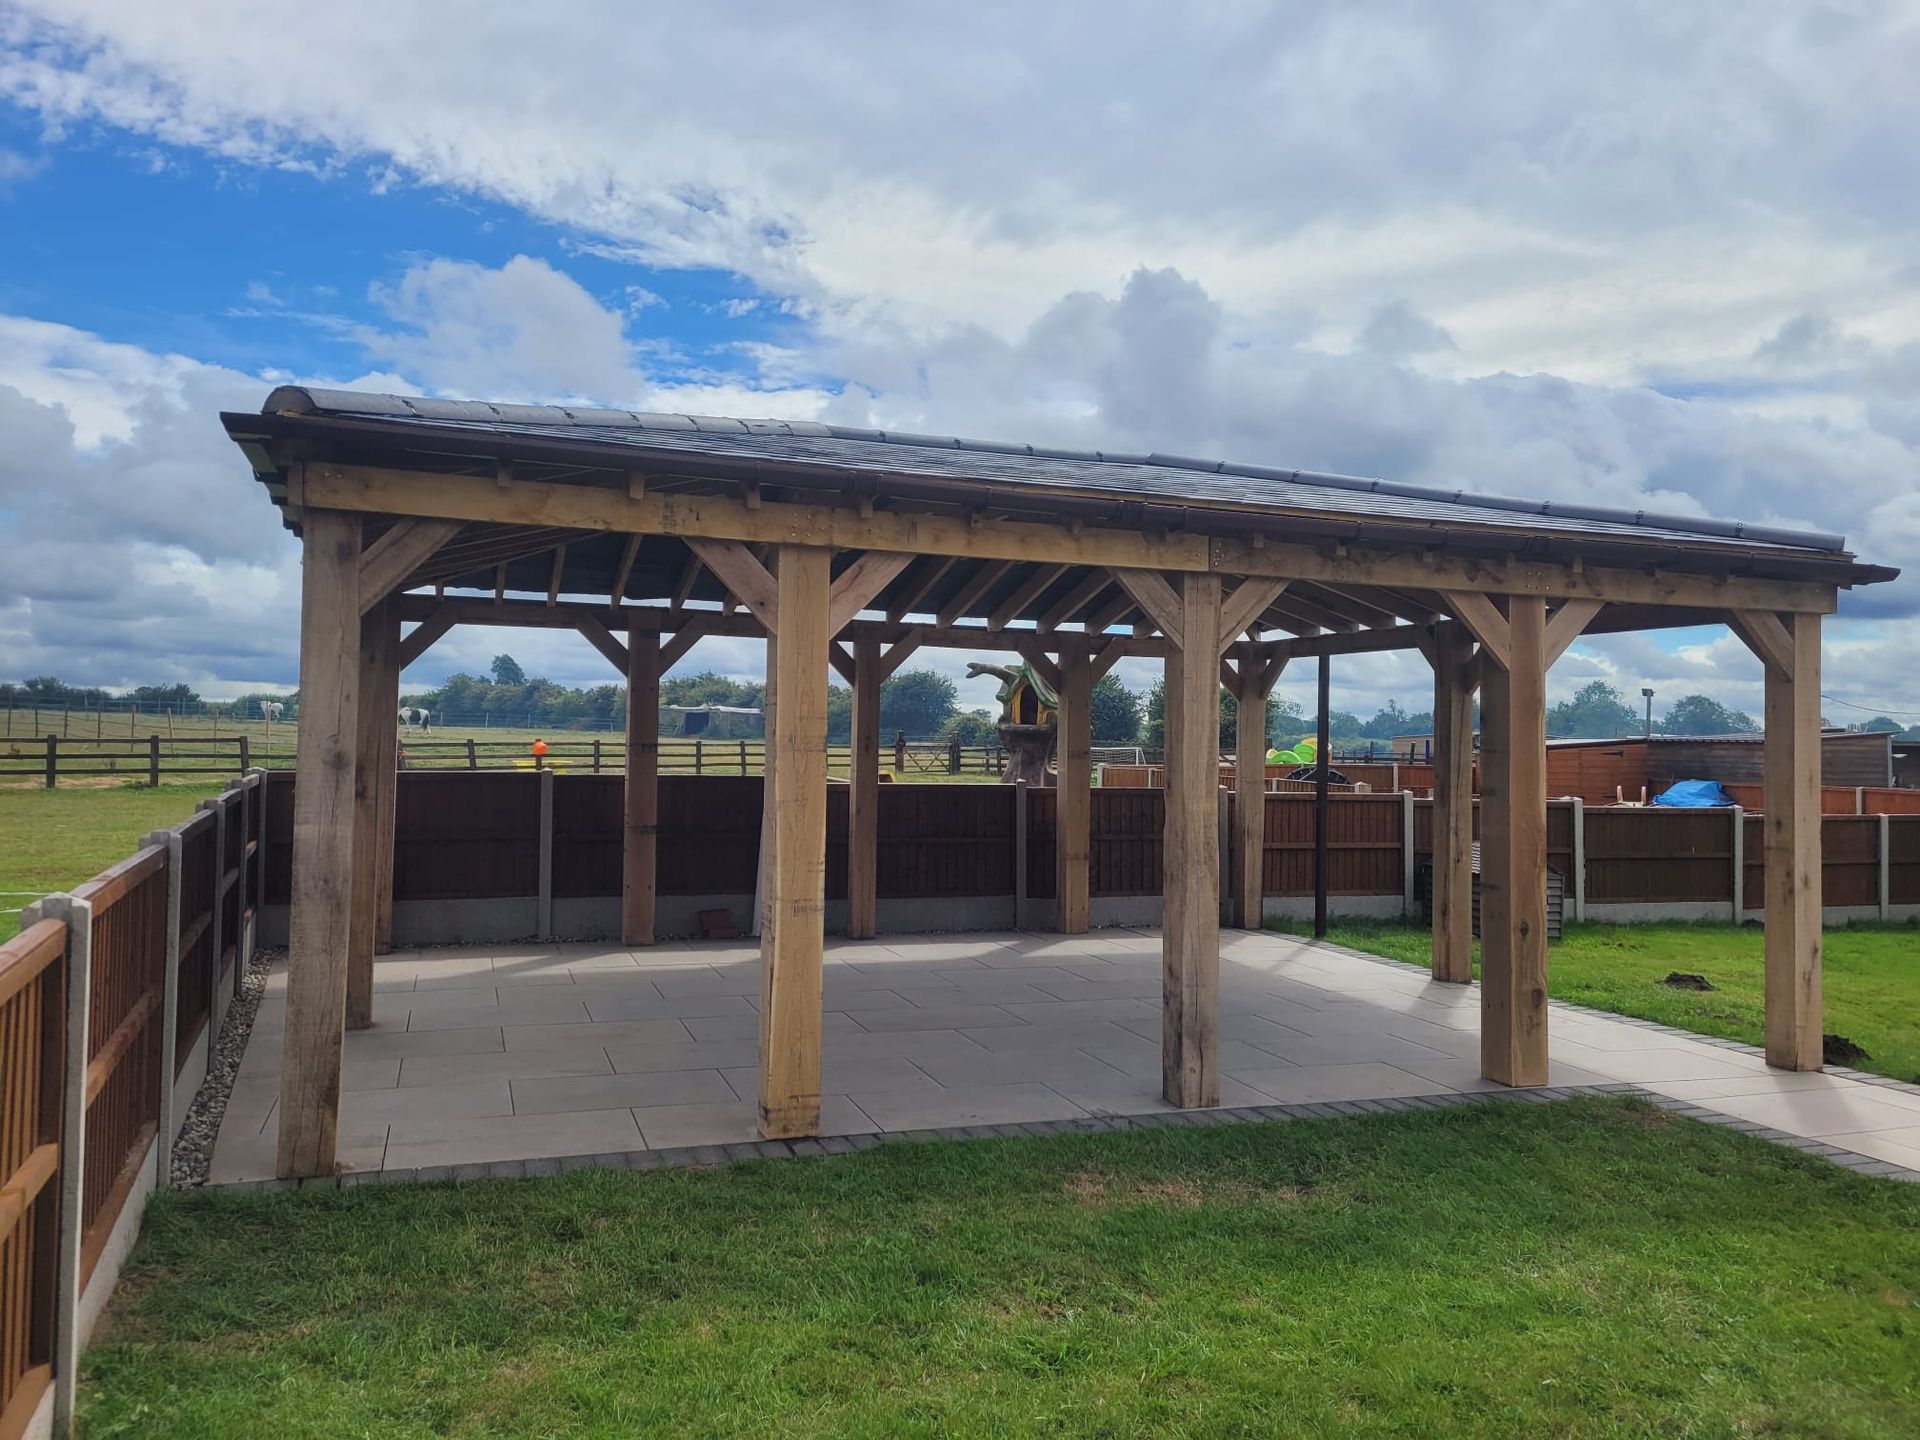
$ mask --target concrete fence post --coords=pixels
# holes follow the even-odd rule
[[[1014,803],[1014,930],[1021,931],[1028,929],[1029,873],[1029,848],[1028,826],[1029,804],[1029,781],[1019,780],[1013,784]]]
[[[1855,787],[1855,815],[1866,815],[1866,786]]]
[[[247,771],[255,784],[255,822],[252,830],[257,837],[254,878],[254,925],[248,929],[246,959],[250,967],[255,944],[255,931],[265,911],[267,859],[268,851],[266,840],[268,780],[268,772],[263,768],[256,767]],[[244,980],[243,969],[236,967],[234,997],[239,997]]]
[[[80,1343],[78,1315],[81,1286],[81,1236],[85,1173],[86,1076],[88,1061],[92,904],[61,893],[45,898],[22,917],[23,925],[42,918],[63,920],[67,928],[66,965],[66,1010],[59,1151],[60,1181],[57,1229],[54,1327],[52,1338],[52,1435],[62,1438],[71,1435],[75,1410]]]
[[[167,856],[167,891],[161,1019],[161,1059],[158,1083],[158,1114],[156,1131],[157,1183],[163,1188],[170,1184],[172,1149],[176,1130],[174,1110],[181,955],[180,950],[183,878],[182,873],[183,840],[177,829],[153,831],[141,844],[164,846]],[[218,1020],[211,1022],[209,1046],[218,1032]]]
[[[209,1022],[216,1035],[221,1018],[216,997],[219,991],[220,967],[225,945],[225,898],[222,888],[226,867],[226,807],[220,799],[201,801],[198,809],[212,812],[214,819],[214,853],[212,882],[213,910],[210,923],[211,941],[211,993],[209,1003]]]
[[[1878,919],[1883,922],[1889,921],[1891,914],[1891,887],[1890,880],[1891,858],[1891,816],[1885,813],[1877,815],[1878,829]]]
[[[1573,796],[1572,801],[1571,830],[1572,860],[1570,865],[1573,872],[1571,878],[1573,918],[1576,923],[1584,923],[1587,917],[1587,876],[1583,797]]]
[[[1732,825],[1731,852],[1732,879],[1731,916],[1734,925],[1742,924],[1744,917],[1744,881],[1745,861],[1744,857],[1745,809],[1737,805],[1731,808]]]
[[[537,935],[542,940],[551,939],[553,934],[553,911],[554,771],[544,768],[538,773],[539,795],[538,888]]]
[[[1411,919],[1416,913],[1415,875],[1415,796],[1411,790],[1401,790],[1400,795],[1402,804],[1401,827],[1402,894],[1402,919]],[[1398,768],[1396,763],[1396,782]]]

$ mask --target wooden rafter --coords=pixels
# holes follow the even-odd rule
[[[674,585],[670,598],[670,607],[676,611],[683,610],[692,591],[704,567],[699,553],[689,544],[689,551]]]
[[[1545,664],[1549,669],[1580,636],[1603,608],[1603,602],[1584,599],[1574,599],[1563,602],[1547,619],[1545,630]]]
[[[643,537],[637,532],[628,536],[609,594],[609,606],[617,606],[622,603]]]
[[[1288,582],[1268,579],[1249,579],[1242,582],[1222,604],[1221,632],[1223,644],[1230,644],[1238,640],[1264,614],[1287,587]]]
[[[1086,631],[1093,634],[1101,634],[1136,611],[1138,607],[1131,595],[1116,584],[1106,602],[1088,614],[1085,624]]]
[[[1084,610],[1113,584],[1112,577],[1104,572],[1096,570],[1088,573],[1038,618],[1037,629],[1042,633],[1054,631]]]
[[[1474,592],[1453,592],[1443,595],[1449,607],[1456,617],[1478,640],[1484,652],[1503,670],[1510,669],[1512,656],[1509,621],[1489,596]]]
[[[1766,611],[1729,611],[1725,619],[1734,633],[1762,662],[1768,671],[1790,680],[1794,673],[1794,650],[1793,637],[1779,616]]]
[[[1147,614],[1157,628],[1175,647],[1184,649],[1182,634],[1181,603],[1172,586],[1157,572],[1119,569],[1113,572],[1113,576]]]
[[[702,561],[722,582],[733,595],[753,613],[770,632],[778,632],[777,588],[774,578],[759,559],[742,542],[689,538],[688,543]]]
[[[1043,565],[1033,567],[1019,585],[997,606],[988,619],[988,630],[1000,631],[1017,618],[1063,575],[1071,568],[1065,565]]]
[[[689,616],[672,635],[670,639],[662,641],[660,648],[660,664],[663,671],[669,668],[683,658],[700,639],[704,638],[714,630],[714,620],[706,615]]]
[[[547,605],[552,606],[557,604],[560,594],[568,548],[567,543],[563,542],[554,548],[552,565],[547,592]]]
[[[915,557],[897,552],[865,552],[832,582],[829,599],[829,631],[835,635],[872,603],[888,585],[910,565]]]
[[[627,674],[630,658],[628,648],[616,637],[599,617],[591,614],[580,614],[576,620],[576,628],[623,676]]]
[[[1015,562],[1008,560],[984,562],[954,593],[942,607],[937,616],[938,624],[943,628],[953,625],[956,620],[964,616],[1014,568]]]
[[[960,557],[955,555],[925,557],[920,563],[920,570],[900,592],[888,613],[889,621],[899,624],[910,614],[923,613],[920,608],[933,588],[958,562]]]
[[[363,552],[359,561],[360,611],[363,616],[388,595],[404,587],[415,571],[443,545],[463,528],[463,522],[455,520],[401,519]]]

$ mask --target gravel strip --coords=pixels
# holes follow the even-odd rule
[[[209,1063],[209,1073],[190,1104],[172,1152],[171,1177],[175,1187],[192,1188],[206,1185],[213,1149],[262,996],[270,967],[285,953],[277,949],[257,948],[242,982],[241,991],[229,1008]]]

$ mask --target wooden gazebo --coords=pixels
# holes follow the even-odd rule
[[[334,1169],[343,1030],[371,1023],[392,827],[394,718],[400,670],[458,623],[575,628],[628,677],[629,695],[622,931],[627,944],[653,941],[658,677],[704,635],[765,636],[769,679],[758,1124],[768,1138],[819,1130],[828,670],[842,674],[855,692],[849,826],[849,933],[874,931],[879,685],[919,646],[1015,650],[1059,693],[1058,928],[1072,934],[1088,926],[1089,694],[1095,679],[1123,655],[1162,656],[1167,666],[1163,1089],[1183,1107],[1218,1103],[1219,946],[1216,727],[1221,684],[1239,699],[1239,824],[1261,824],[1265,697],[1292,658],[1418,647],[1435,670],[1434,978],[1471,978],[1472,707],[1481,693],[1483,1074],[1506,1085],[1543,1084],[1546,1073],[1545,671],[1583,633],[1728,623],[1766,670],[1766,1051],[1772,1065],[1820,1067],[1820,626],[1841,589],[1893,575],[1855,562],[1838,537],[1430,490],[1384,482],[1156,455],[1090,453],[810,424],[443,401],[288,387],[271,393],[261,414],[222,416],[304,548],[289,990],[278,1153],[283,1176]],[[1258,877],[1235,886],[1240,924],[1260,924]],[[1258,830],[1238,853],[1258,864]]]

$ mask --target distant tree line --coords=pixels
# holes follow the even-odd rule
[[[618,683],[576,688],[527,674],[513,656],[496,655],[486,676],[457,673],[433,689],[402,696],[402,704],[428,709],[440,723],[617,730],[625,723],[626,688]],[[261,701],[282,702],[287,720],[298,718],[298,692],[260,691],[222,702],[207,702],[188,684],[144,685],[122,691],[69,685],[52,676],[0,683],[0,708],[58,710],[163,710],[259,718]],[[967,746],[993,744],[998,714],[987,708],[960,709],[955,682],[930,669],[909,669],[888,678],[881,688],[880,723],[884,737],[900,732],[915,740],[957,738]],[[1142,693],[1131,692],[1110,672],[1092,688],[1092,744],[1164,748],[1164,693],[1158,678]],[[1549,709],[1546,730],[1554,738],[1610,738],[1643,734],[1646,718],[1617,687],[1597,679]],[[1365,719],[1343,709],[1330,712],[1330,730],[1336,751],[1350,753],[1433,732],[1432,714],[1389,702]],[[704,672],[662,681],[663,706],[764,709],[765,684]],[[1758,732],[1754,717],[1698,693],[1676,698],[1653,723],[1654,733],[1681,736]],[[1270,743],[1290,744],[1314,731],[1314,719],[1296,703],[1276,696],[1268,700],[1265,729]],[[834,683],[828,689],[828,739],[846,744],[851,732],[852,691]],[[1224,688],[1219,699],[1220,744],[1227,750],[1235,743],[1236,701]],[[1920,740],[1920,728],[1880,714],[1856,728]],[[688,716],[670,710],[661,723],[665,735],[685,733]],[[757,724],[723,732],[759,734]]]

